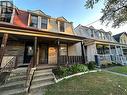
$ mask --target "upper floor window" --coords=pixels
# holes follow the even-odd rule
[[[91,30],[91,37],[94,37],[94,30]]]
[[[65,31],[64,22],[60,22],[60,32],[64,32]]]
[[[102,34],[102,39],[105,39],[105,35],[102,31],[101,36]]]
[[[33,27],[37,28],[38,26],[38,16],[36,16],[32,15],[31,18],[30,26]]]
[[[99,38],[102,39],[102,36],[101,32],[98,32]]]
[[[44,17],[42,17],[41,20],[41,28],[43,29],[47,29],[48,22],[48,18]]]
[[[6,22],[10,22],[11,21],[11,17],[13,12],[13,5],[8,1],[0,1],[0,21]]]

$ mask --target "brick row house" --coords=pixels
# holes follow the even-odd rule
[[[106,32],[102,29],[98,30],[100,29],[95,29],[93,26],[87,27],[80,24],[81,25],[78,25],[75,29],[75,34],[79,36],[85,37],[86,39],[84,40],[85,48],[85,57],[88,62],[91,61],[95,61],[99,64],[101,64],[105,62],[112,62],[119,63],[123,65],[126,65],[127,64],[127,60],[126,53],[127,45],[126,43],[122,43],[118,42],[115,38],[114,40],[114,35],[112,38],[112,33],[110,32]]]
[[[46,14],[40,10],[31,11],[27,11],[21,10],[16,7],[10,2],[1,1],[0,4],[0,15],[1,13],[0,20],[0,39],[1,49],[0,59],[1,67],[4,67],[8,61],[14,57],[16,57],[17,61],[16,60],[15,66],[20,66],[29,64],[32,59],[34,62],[34,66],[40,65],[43,64],[57,64],[55,65],[64,64],[84,63],[83,45],[82,40],[85,38],[74,35],[73,27],[73,23],[68,21],[63,17],[54,18]]]

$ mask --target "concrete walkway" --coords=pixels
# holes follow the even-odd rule
[[[126,74],[116,73],[118,72],[109,71],[105,69],[103,70],[101,71],[103,71],[114,74],[127,77],[127,75]]]

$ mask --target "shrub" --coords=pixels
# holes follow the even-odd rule
[[[96,67],[96,62],[94,61],[90,61],[87,65],[88,69],[90,70],[94,70]]]
[[[59,67],[55,69],[53,69],[53,73],[57,76],[60,77],[64,77],[68,75],[68,73],[69,69],[66,67]]]
[[[65,77],[66,76],[80,72],[84,72],[89,70],[88,69],[87,66],[86,66],[82,64],[74,64],[74,65],[67,67],[59,67],[55,69],[53,69],[53,73],[55,74],[57,78]]]
[[[104,61],[103,61],[100,66],[102,67],[100,68],[106,68],[116,66],[122,66],[122,65],[114,62]]]
[[[88,71],[88,70],[87,66],[86,66],[82,64],[76,64],[72,65],[69,69],[70,73],[73,74],[75,73]]]

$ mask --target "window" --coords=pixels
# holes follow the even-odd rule
[[[64,22],[60,22],[60,32],[64,32],[65,30],[64,26]]]
[[[13,5],[8,1],[1,1],[0,4],[0,21],[6,22],[10,22],[11,21],[11,17],[13,12]]]
[[[106,45],[102,45],[98,44],[96,45],[97,51],[97,53],[100,54],[109,54],[110,53],[109,48],[110,47]]]
[[[47,29],[48,19],[49,18],[42,17],[41,20],[41,28],[43,29]]]
[[[102,39],[105,39],[105,35],[102,31],[101,36],[102,34]]]
[[[91,37],[94,37],[94,30],[91,30]]]
[[[33,54],[33,48],[30,46],[27,47],[28,52],[27,50],[27,55],[32,56]]]
[[[30,26],[33,27],[37,28],[38,26],[38,16],[36,16],[32,15],[31,17],[31,21]]]
[[[67,55],[67,45],[65,44],[60,44],[60,55]]]

